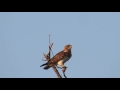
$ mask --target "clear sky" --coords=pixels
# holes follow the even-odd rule
[[[58,52],[62,50],[63,50],[64,45],[69,44],[73,45],[72,46],[72,58],[67,62],[64,64],[68,67],[66,71],[66,76],[69,78],[120,78],[120,13],[118,12],[0,12],[0,78],[58,78],[51,67],[49,70],[44,70],[42,66],[41,68],[40,65],[47,62],[43,61],[42,62],[43,57],[43,53],[47,53],[48,51],[48,44],[49,46],[48,37],[50,33],[51,35],[51,40],[54,44],[52,49],[54,54],[54,55]],[[63,77],[63,75],[60,69],[59,70],[60,73]]]

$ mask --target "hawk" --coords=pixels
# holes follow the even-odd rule
[[[58,53],[53,57],[46,63],[41,65],[40,67],[45,66],[44,69],[46,70],[53,66],[57,66],[57,65],[63,68],[67,66],[64,66],[64,63],[70,59],[72,55],[71,51],[72,45],[68,44],[66,45],[65,45],[63,50]]]

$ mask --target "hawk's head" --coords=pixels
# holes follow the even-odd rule
[[[71,50],[72,46],[73,45],[68,44],[64,46],[64,50],[65,52]]]

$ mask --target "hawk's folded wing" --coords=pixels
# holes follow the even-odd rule
[[[48,65],[52,66],[49,64],[56,64],[61,60],[68,55],[68,52],[61,51],[58,53],[52,58],[48,61]]]

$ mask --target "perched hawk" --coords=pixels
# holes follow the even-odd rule
[[[48,62],[42,65],[40,67],[45,66],[44,69],[46,69],[46,70],[49,69],[50,67],[52,67],[52,66],[56,66],[58,65],[63,68],[67,66],[64,66],[64,63],[69,60],[71,57],[73,55],[71,54],[71,48],[72,48],[72,45],[69,44],[64,46],[64,49],[55,55],[54,57],[51,58]],[[45,65],[46,65],[46,66]]]

